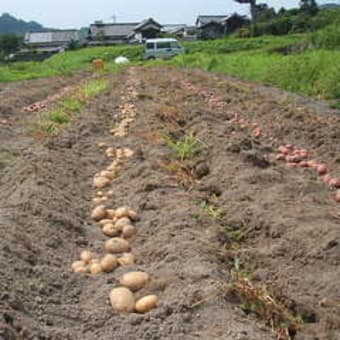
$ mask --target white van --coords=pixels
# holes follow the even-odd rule
[[[184,54],[185,50],[176,39],[166,38],[160,38],[156,39],[149,39],[145,41],[144,46],[144,50],[143,59],[149,60],[159,58],[167,59],[180,54]]]

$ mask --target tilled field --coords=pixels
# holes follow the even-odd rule
[[[335,112],[327,112],[321,105],[283,92],[197,71],[186,71],[170,68],[133,67],[111,77],[109,90],[92,101],[77,119],[56,137],[35,139],[26,134],[38,115],[23,109],[35,101],[58,100],[57,92],[63,93],[83,78],[42,80],[2,86],[0,93],[0,176],[0,231],[2,235],[0,253],[0,339],[103,340],[167,339],[171,340],[212,339],[248,340],[281,339],[340,339],[340,245],[339,241],[340,205],[336,200],[340,174],[340,119]],[[137,234],[128,241],[137,264],[120,266],[111,273],[75,273],[70,267],[84,249],[104,256],[107,238],[89,215],[100,200],[109,211],[125,205],[138,213],[135,223]],[[112,288],[120,286],[119,279],[129,271],[144,271],[152,277],[149,283],[134,294],[135,300],[150,294],[158,295],[159,305],[147,313],[118,313],[112,309],[109,298]],[[98,173],[111,169],[115,174],[98,189]]]

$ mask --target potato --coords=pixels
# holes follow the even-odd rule
[[[103,234],[109,237],[115,237],[120,235],[121,231],[120,229],[116,227],[111,223],[107,224],[105,224],[102,229]]]
[[[130,209],[129,208],[128,216],[132,221],[136,221],[138,216],[137,215],[137,214],[134,210]]]
[[[136,303],[135,308],[137,312],[141,313],[145,313],[156,307],[159,301],[158,297],[155,295],[149,295],[139,299]]]
[[[113,224],[113,221],[110,219],[105,218],[101,220],[98,222],[98,223],[101,228],[106,224]]]
[[[111,305],[114,311],[121,312],[133,312],[135,308],[135,301],[134,297],[132,293],[129,289],[122,287],[118,287],[120,288],[114,288],[110,293],[110,299]]]
[[[104,196],[104,193],[101,191],[99,191],[95,194],[100,197]]]
[[[81,252],[80,256],[80,260],[84,262],[86,264],[90,263],[91,260],[95,258],[95,254],[89,251],[85,250]]]
[[[101,259],[100,264],[104,272],[109,272],[113,271],[117,266],[118,268],[118,261],[115,255],[109,254],[107,254]]]
[[[103,177],[108,178],[110,181],[113,180],[116,174],[112,171],[109,171],[105,170],[100,172],[100,176]]]
[[[89,264],[91,265],[92,264],[99,264],[100,262],[101,261],[97,258],[92,258],[94,259],[91,259]]]
[[[120,257],[118,259],[118,263],[123,266],[130,266],[135,264],[135,256],[131,253],[125,253]]]
[[[100,188],[100,189],[105,187],[109,185],[111,181],[108,178],[100,176],[96,176],[98,177],[95,177],[93,183],[94,187],[99,188]]]
[[[113,209],[107,209],[106,212],[106,216],[107,218],[112,220],[115,216],[115,210]]]
[[[122,217],[124,218],[120,218],[115,222],[115,226],[121,230],[122,230],[124,226],[129,225],[131,225],[131,220],[128,218],[126,217]]]
[[[112,162],[106,169],[107,171],[111,171],[113,172],[117,170],[119,166],[119,162],[115,160],[115,161]]]
[[[88,273],[88,271],[89,271],[87,266],[78,266],[80,267],[76,267],[74,270],[75,273]]]
[[[131,149],[127,148],[124,148],[123,151],[124,156],[127,158],[128,158],[132,157],[134,153]]]
[[[102,204],[103,202],[102,198],[100,197],[96,197],[92,199],[92,202],[93,206],[97,206]]]
[[[111,190],[109,190],[106,195],[106,196],[110,198],[113,197],[114,192]]]
[[[150,278],[148,274],[144,272],[138,271],[134,271],[136,272],[130,272],[123,275],[119,281],[121,285],[128,288],[133,291],[136,291],[144,287],[148,282]]]
[[[129,208],[125,206],[123,207],[121,207],[117,208],[115,212],[118,219],[121,218],[125,217],[129,217]]]
[[[100,205],[93,209],[92,213],[91,214],[91,219],[95,221],[99,221],[105,218],[106,214],[106,207],[104,205]]]
[[[131,249],[130,248],[129,242],[128,242],[122,238],[116,237],[114,238],[112,238],[106,241],[105,246],[106,251],[110,253],[122,253],[127,252]]]
[[[72,269],[75,270],[77,268],[81,267],[85,267],[85,265],[86,265],[84,261],[76,261],[72,263]]]
[[[128,239],[126,238],[130,238],[134,236],[137,232],[136,228],[132,225],[125,225],[122,230],[122,237]]]
[[[107,148],[107,144],[103,142],[100,142],[97,144],[99,148]]]
[[[90,273],[94,275],[98,274],[103,272],[103,268],[101,267],[100,263],[94,263],[90,265]]]

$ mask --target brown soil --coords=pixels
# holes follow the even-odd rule
[[[333,199],[334,193],[309,169],[289,169],[284,163],[274,160],[275,149],[282,142],[289,142],[312,151],[315,158],[324,161],[335,175],[340,175],[340,119],[331,112],[324,112],[317,103],[294,97],[282,92],[216,76],[205,72],[149,67],[128,69],[121,74],[112,76],[110,90],[92,102],[77,120],[57,137],[37,140],[27,136],[27,127],[34,122],[35,114],[23,113],[24,106],[43,99],[79,79],[37,80],[20,84],[2,85],[0,93],[1,103],[0,116],[10,120],[13,124],[0,128],[0,246],[0,339],[103,340],[157,339],[182,340],[200,339],[261,340],[278,338],[268,322],[254,310],[241,308],[239,298],[230,295],[231,271],[237,269],[251,274],[253,285],[265,285],[294,317],[303,319],[301,326],[291,330],[291,339],[324,339],[335,340],[340,338],[340,269],[339,205]],[[104,142],[113,147],[130,147],[135,153],[112,184],[113,196],[109,206],[128,205],[137,210],[140,218],[137,223],[138,235],[132,245],[139,263],[133,268],[148,272],[153,278],[152,283],[137,294],[156,293],[160,298],[160,306],[147,314],[116,314],[111,309],[108,296],[120,276],[131,269],[121,267],[111,274],[95,276],[72,273],[71,264],[84,248],[102,253],[105,237],[89,218],[94,191],[92,187],[93,175],[108,163],[104,153],[98,149],[97,142]],[[137,95],[133,101],[138,115],[126,138],[114,137],[108,131],[118,119],[119,105],[127,101],[125,85],[131,82]],[[165,134],[177,139],[192,134],[202,143],[199,153],[189,161],[176,160],[164,140]],[[236,112],[259,124],[265,133],[264,138],[254,138],[249,131],[230,122]],[[219,99],[208,101],[207,92]]]

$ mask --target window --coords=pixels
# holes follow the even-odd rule
[[[171,46],[170,42],[158,42],[157,45],[157,49],[170,49],[171,47]]]
[[[171,42],[171,48],[178,48],[176,49],[180,48],[179,44],[176,42]]]
[[[146,45],[146,49],[149,50],[150,49],[154,49],[154,43],[147,43]]]

